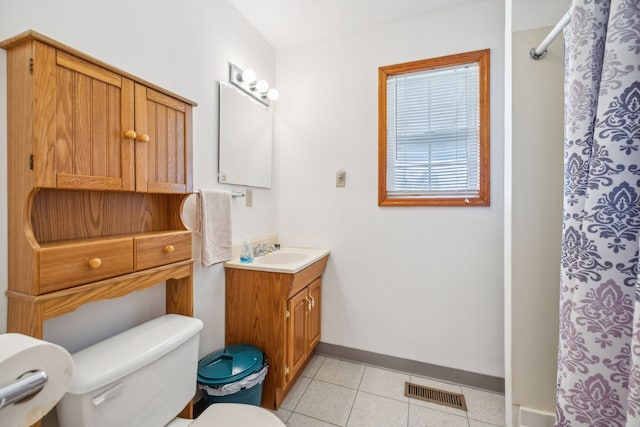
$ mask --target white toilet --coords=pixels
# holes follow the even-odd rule
[[[74,371],[70,387],[57,406],[58,419],[61,427],[96,427],[189,426],[194,427],[217,426],[231,427],[236,426],[281,427],[285,425],[276,415],[258,406],[232,403],[217,403],[210,406],[195,420],[186,420],[175,417],[193,397],[196,389],[199,335],[203,325],[199,319],[171,314],[150,321],[78,352],[73,355]]]

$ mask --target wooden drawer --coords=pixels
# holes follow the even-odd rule
[[[103,239],[74,243],[70,243],[55,245],[38,249],[40,293],[46,293],[133,272],[133,240],[130,236],[125,238]]]
[[[192,254],[191,231],[180,231],[143,235],[134,237],[135,245],[135,270],[138,271],[183,260],[190,259]]]

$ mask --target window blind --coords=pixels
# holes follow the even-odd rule
[[[388,76],[387,83],[387,191],[389,197],[478,197],[480,189],[480,143],[479,139],[480,117],[479,92],[479,66],[476,62],[459,66]]]

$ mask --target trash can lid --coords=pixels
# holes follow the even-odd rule
[[[255,347],[250,345],[239,344],[226,347],[208,355],[199,361],[198,366],[198,374],[197,379],[199,383],[211,386],[216,386],[228,384],[234,382],[262,369],[263,365],[263,355],[262,351]]]

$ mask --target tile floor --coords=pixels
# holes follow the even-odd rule
[[[441,382],[372,366],[359,364],[317,355],[311,361],[296,383],[276,414],[290,427],[397,427],[449,426],[480,427],[504,426],[504,396],[463,386]],[[463,394],[467,403],[468,412],[430,403],[404,396],[404,381],[438,388]]]

